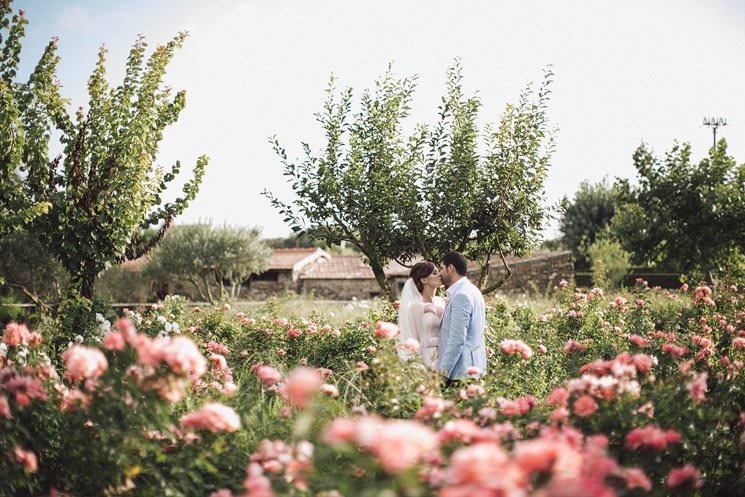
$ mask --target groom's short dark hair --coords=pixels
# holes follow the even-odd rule
[[[445,266],[451,265],[455,267],[457,273],[462,276],[466,276],[467,272],[467,260],[461,253],[457,252],[451,252],[446,255],[442,258],[441,263]]]

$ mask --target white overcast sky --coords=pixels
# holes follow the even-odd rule
[[[153,45],[167,41],[180,29],[192,34],[169,66],[167,82],[177,89],[187,89],[187,106],[178,122],[167,130],[158,161],[166,167],[179,158],[187,172],[201,153],[212,157],[198,197],[180,219],[181,223],[206,219],[238,225],[261,226],[265,237],[286,236],[290,231],[260,192],[266,188],[286,199],[292,198],[267,138],[275,133],[294,158],[303,140],[318,150],[324,143],[313,113],[320,111],[328,78],[333,71],[342,87],[368,88],[392,61],[397,76],[419,75],[410,122],[433,122],[444,87],[445,71],[457,56],[462,59],[467,90],[481,93],[483,121],[496,121],[506,102],[515,101],[525,83],[542,80],[542,69],[551,63],[556,74],[549,116],[558,127],[557,148],[546,185],[548,204],[573,193],[582,180],[634,176],[631,153],[644,140],[661,156],[676,140],[692,142],[696,161],[711,147],[711,130],[702,127],[702,116],[725,116],[730,124],[719,132],[728,139],[730,152],[742,163],[745,156],[745,3],[738,0],[507,1],[309,0],[286,1],[174,0],[114,1],[16,0],[13,7],[26,9],[29,21],[22,59],[25,79],[51,36],[60,36],[59,77],[75,106],[87,104],[85,83],[94,63],[98,46],[104,42],[109,50],[108,78],[118,84],[129,47],[139,32]],[[556,227],[548,224],[545,235],[554,236]]]

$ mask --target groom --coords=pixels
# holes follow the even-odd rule
[[[486,373],[486,355],[484,335],[485,321],[485,302],[479,289],[467,279],[467,262],[464,256],[456,251],[446,255],[441,261],[440,272],[443,283],[448,287],[446,291],[448,301],[441,322],[439,340],[439,356],[437,368],[446,379],[446,386],[461,378],[476,378]]]

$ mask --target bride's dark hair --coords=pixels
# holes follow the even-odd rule
[[[423,290],[423,285],[421,280],[429,276],[433,273],[436,268],[435,264],[431,262],[426,261],[422,261],[417,263],[412,266],[410,271],[409,276],[414,282],[420,294]]]

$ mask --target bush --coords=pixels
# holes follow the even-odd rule
[[[535,309],[492,298],[487,303],[488,375],[444,389],[437,374],[425,370],[418,360],[399,360],[392,339],[374,334],[376,319],[394,320],[396,308],[388,304],[373,306],[367,319],[332,325],[320,315],[309,319],[281,317],[273,307],[259,309],[252,315],[223,306],[200,308],[173,297],[142,311],[126,310],[124,321],[103,313],[84,346],[49,348],[41,336],[13,323],[5,329],[0,359],[0,495],[46,495],[54,489],[73,495],[241,495],[321,495],[429,495],[494,494],[500,488],[528,495],[554,495],[559,487],[571,495],[744,495],[741,463],[745,455],[745,387],[741,373],[745,359],[745,294],[737,288],[682,287],[679,292],[651,289],[643,282],[613,298],[597,288],[587,292],[561,282],[548,309]]]
[[[587,256],[590,262],[593,275],[593,281],[596,286],[604,288],[617,288],[621,285],[631,266],[630,261],[630,254],[624,250],[619,242],[607,236],[603,236],[597,238],[587,249]]]

